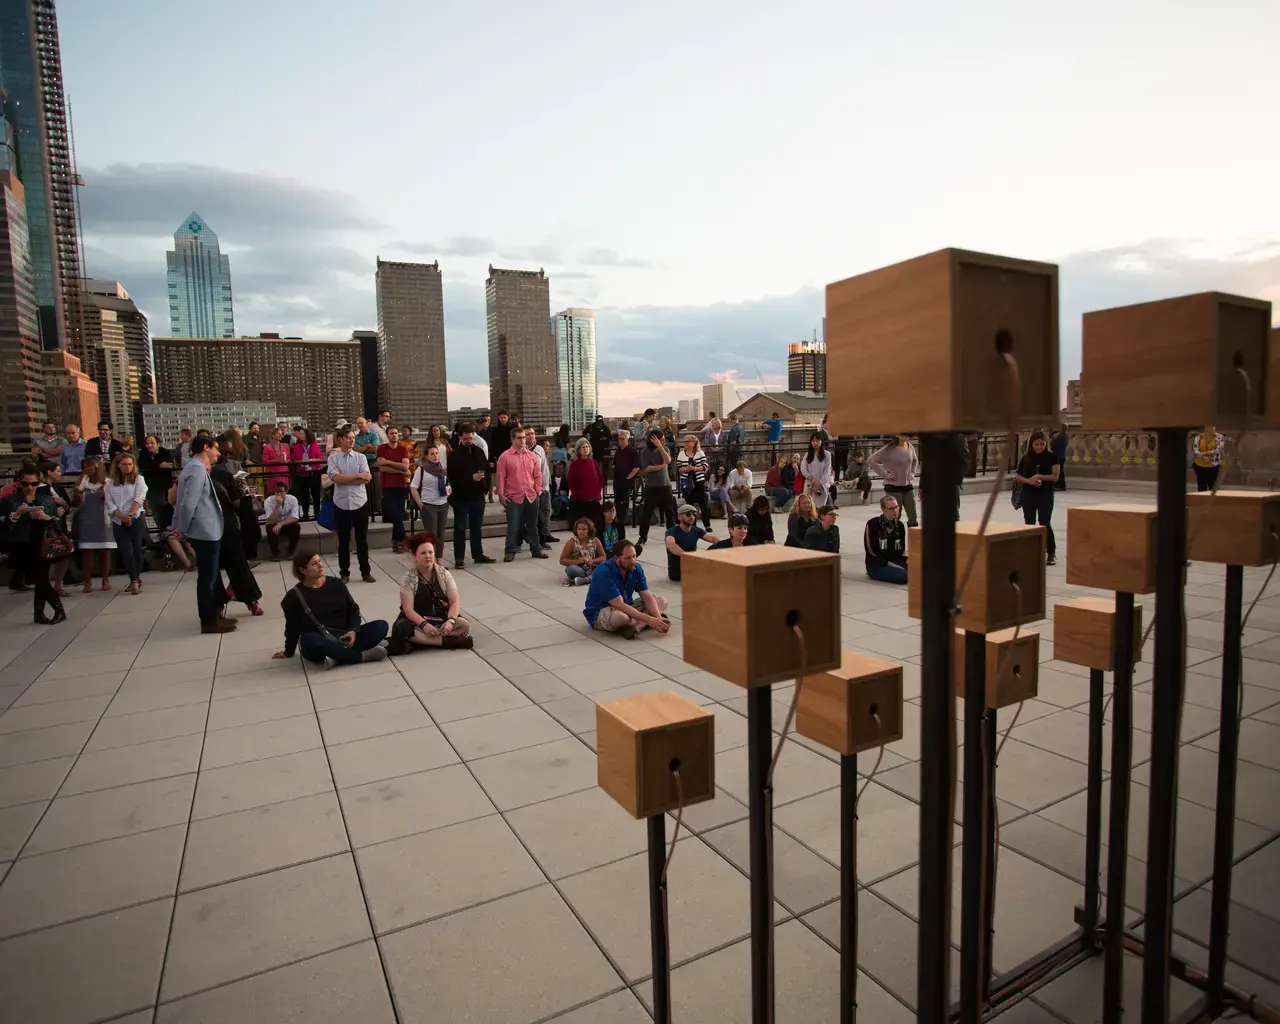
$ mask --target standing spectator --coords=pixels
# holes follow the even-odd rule
[[[645,447],[640,453],[641,478],[644,486],[639,533],[639,544],[647,543],[650,520],[655,511],[661,511],[668,530],[675,524],[672,512],[672,498],[668,468],[672,460],[661,430],[655,427],[649,430]]]
[[[678,582],[682,580],[682,568],[681,561],[683,553],[695,551],[700,540],[706,540],[713,545],[719,540],[707,530],[697,524],[696,520],[699,510],[693,505],[686,503],[679,506],[676,524],[666,530],[665,543],[668,567],[668,577],[671,581]]]
[[[65,430],[65,441],[60,448],[59,461],[62,475],[70,481],[71,477],[80,474],[87,443],[80,435],[79,427],[75,424],[68,424]]]
[[[1029,448],[1018,465],[1015,476],[1016,480],[1023,485],[1021,504],[1025,524],[1034,525],[1038,518],[1039,524],[1045,528],[1046,540],[1047,565],[1054,566],[1056,559],[1056,542],[1051,522],[1054,504],[1054,486],[1059,474],[1059,467],[1047,446],[1047,439],[1043,431],[1037,429],[1031,433]]]
[[[566,585],[572,586],[588,584],[592,573],[596,567],[606,561],[607,556],[590,519],[583,517],[574,522],[573,534],[562,549],[559,561],[564,568]]]
[[[171,452],[161,446],[159,439],[155,434],[149,434],[144,441],[144,450],[138,454],[138,468],[145,483],[148,502],[153,516],[159,521],[162,516],[166,501],[166,496],[175,476],[175,460]]]
[[[300,539],[300,509],[297,499],[289,493],[287,480],[278,479],[274,482],[273,491],[265,500],[263,520],[268,545],[273,561],[280,561],[280,541],[282,537],[288,541],[288,550],[285,556],[291,558],[296,550]]]
[[[24,466],[19,472],[15,490],[0,502],[0,516],[6,521],[11,570],[10,589],[16,592],[34,589],[34,624],[55,624],[67,618],[58,595],[50,581],[50,564],[44,559],[42,548],[48,529],[56,529],[61,511],[60,500],[50,487],[41,487],[38,471]],[[51,620],[43,613],[46,604],[52,607],[54,614]]]
[[[399,430],[391,425],[387,430],[388,441],[375,447],[375,457],[379,471],[383,518],[392,525],[393,552],[400,553],[403,549],[405,534],[404,520],[411,467],[409,449],[400,441]]]
[[[748,521],[748,536],[754,543],[763,544],[773,544],[775,539],[770,500],[766,495],[757,496],[746,513]]]
[[[245,535],[244,504],[245,495],[240,475],[229,472],[230,466],[239,466],[239,461],[225,458],[211,469],[210,476],[223,516],[223,529],[219,549],[219,569],[227,574],[228,584],[225,588],[220,584],[215,588],[219,617],[224,616],[227,602],[234,600],[244,603],[254,617],[264,614],[260,604],[262,592],[252,571],[257,562],[250,562]],[[259,525],[255,516],[251,521],[255,551],[258,538]],[[219,448],[224,452],[228,450],[224,436]],[[253,515],[251,501],[249,515]]]
[[[602,473],[604,468],[605,461],[608,455],[612,441],[612,435],[602,415],[597,415],[593,423],[587,427],[584,435],[590,443],[591,455],[600,466]]]
[[[400,612],[392,628],[388,648],[390,654],[406,655],[416,647],[441,647],[445,649],[469,649],[473,647],[469,622],[460,615],[460,596],[455,579],[436,557],[437,539],[420,532],[409,539],[406,548],[414,555],[414,564],[403,578],[400,588]]]
[[[783,421],[775,410],[763,424],[767,432],[767,441],[771,446],[771,458],[776,461],[778,457],[778,447],[780,443],[783,429]]]
[[[143,555],[148,536],[144,512],[144,504],[147,493],[147,484],[139,475],[135,458],[131,453],[121,451],[112,461],[106,486],[106,507],[111,523],[113,536],[120,554],[122,567],[130,580],[128,592],[135,595],[141,591],[141,573],[143,566]]]
[[[876,470],[883,477],[885,493],[894,495],[907,515],[907,527],[914,527],[918,524],[914,485],[915,479],[919,472],[919,460],[915,449],[905,434],[899,434],[890,442],[867,458],[867,468]]]
[[[286,593],[280,604],[285,616],[285,648],[272,654],[275,659],[290,659],[298,649],[304,659],[330,669],[336,666],[381,661],[386,659],[388,653],[385,641],[389,626],[384,620],[375,620],[362,624],[360,610],[344,583],[326,576],[324,562],[317,553],[303,548],[294,555],[293,571],[298,583]],[[349,443],[346,452],[361,459],[365,456],[350,451]],[[347,438],[354,437],[347,426]]]
[[[58,434],[56,425],[50,421],[43,424],[42,433],[35,437],[31,448],[31,454],[39,460],[44,459],[52,461],[59,461],[63,440]]]
[[[297,497],[304,516],[310,516],[312,505],[318,513],[321,501],[321,482],[323,454],[314,434],[309,428],[298,426],[294,431],[295,439],[291,447],[289,459],[293,476],[293,493]]]
[[[881,514],[867,522],[864,532],[864,549],[866,557],[866,574],[873,580],[905,586],[908,579],[908,557],[906,553],[906,529],[900,519],[900,508],[897,499],[893,495],[885,494],[880,501]]]
[[[288,463],[289,459],[289,449],[284,440],[284,434],[278,426],[271,428],[270,439],[262,445],[260,456],[262,465],[267,468],[265,488],[269,493],[274,493],[278,482],[284,482],[288,489],[289,483]]]
[[[444,464],[440,460],[440,445],[427,442],[422,459],[411,480],[409,490],[422,522],[422,532],[433,537],[437,558],[442,555],[449,505],[450,488]]]
[[[744,461],[738,461],[733,472],[730,473],[729,480],[730,493],[734,511],[738,511],[738,503],[741,502],[743,510],[750,505],[752,498],[753,475]]]
[[[225,633],[236,629],[236,619],[219,617],[222,589],[220,578],[219,558],[223,528],[223,513],[209,472],[218,459],[218,448],[211,437],[198,436],[191,441],[191,459],[180,475],[173,521],[173,535],[180,541],[187,540],[195,551],[197,570],[197,605],[202,633]]]
[[[603,497],[603,476],[600,462],[594,458],[591,443],[583,437],[576,445],[576,458],[568,466],[569,504],[569,522],[575,523],[582,518],[590,519],[597,533],[603,526],[600,511],[600,503]]]
[[[723,444],[725,439],[722,423],[714,411],[710,411],[703,429],[703,446],[709,448],[720,448]]]
[[[638,449],[630,444],[630,432],[619,429],[617,436],[617,446],[613,462],[614,488],[613,493],[620,523],[625,524],[628,518],[628,512],[631,506],[633,489],[640,470]]]
[[[537,444],[535,427],[529,426],[524,428],[526,447],[538,458],[542,477],[542,488],[538,500],[538,527],[542,545],[545,547],[557,539],[551,531],[551,480],[552,474],[546,451]],[[525,539],[522,530],[518,545]]]
[[[447,475],[454,514],[454,542],[455,568],[462,569],[465,564],[465,548],[469,528],[472,559],[478,564],[488,564],[495,561],[483,553],[482,532],[487,481],[487,453],[480,443],[481,439],[470,424],[461,424],[459,434],[459,443],[450,457]]]
[[[795,471],[788,456],[782,455],[770,469],[766,477],[765,488],[768,496],[772,499],[773,505],[776,509],[786,508],[793,496]]]
[[[86,594],[92,591],[94,555],[100,557],[101,588],[104,592],[110,590],[111,553],[116,547],[107,507],[106,486],[108,481],[106,465],[101,459],[94,457],[84,459],[81,478],[77,486],[75,502],[78,507],[76,518],[77,544],[82,556],[83,589]]]
[[[629,541],[623,540],[618,542],[609,559],[593,571],[585,602],[584,615],[591,628],[606,632],[616,632],[628,639],[634,638],[643,629],[652,628],[663,634],[669,632],[670,624],[664,613],[667,606],[666,599],[650,592],[643,569],[637,562],[636,547]]]
[[[188,425],[180,430],[180,442],[175,451],[176,457],[176,468],[180,473],[191,457],[191,449],[192,433],[191,429]]]
[[[728,465],[736,465],[743,457],[745,438],[745,429],[736,414],[731,414],[729,418],[731,424],[728,434],[728,451],[726,461]]]
[[[1198,492],[1211,491],[1216,483],[1220,470],[1222,458],[1225,447],[1225,437],[1210,424],[1200,432],[1193,436],[1191,444],[1192,452],[1192,467],[1195,475]]]
[[[426,445],[436,447],[441,466],[447,471],[448,455],[452,448],[446,435],[444,426],[439,425],[432,425],[429,429]],[[437,543],[442,542],[442,538],[438,537]]]
[[[375,422],[369,424],[368,429],[377,436],[379,444],[388,442],[389,438],[389,429],[393,419],[391,411],[382,409],[379,413]],[[411,430],[406,437],[411,435]]]
[[[231,428],[218,437],[219,460],[211,470],[216,489],[219,485],[225,494],[219,493],[220,502],[225,496],[224,513],[229,513],[236,528],[237,538],[234,548],[229,547],[225,527],[220,552],[220,562],[225,570],[230,552],[237,552],[256,564],[261,532],[253,496],[247,488],[247,473],[242,462],[246,449],[235,428]]]
[[[120,450],[117,454],[124,453],[133,454],[136,458],[137,452],[133,436],[129,434],[123,434],[120,438]]]
[[[861,451],[855,450],[852,454],[853,460],[849,473],[850,478],[854,480],[857,488],[861,494],[861,504],[865,505],[869,501],[872,484],[871,478],[867,470],[866,458]]]
[[[496,467],[496,491],[506,514],[506,539],[504,562],[514,560],[519,535],[522,525],[529,540],[532,556],[541,559],[550,557],[543,549],[537,523],[538,505],[542,482],[540,463],[536,456],[527,449],[524,431],[518,427],[509,430],[510,446],[499,456]],[[500,424],[505,416],[499,415]]]
[[[365,456],[367,462],[372,467],[377,466],[377,451],[380,445],[388,441],[388,437],[371,428],[369,421],[364,416],[358,416],[354,425],[354,451]],[[366,486],[366,507],[370,520],[381,507],[380,473],[372,473],[370,482]]]
[[[377,582],[371,573],[368,542],[368,514],[366,485],[372,476],[366,457],[353,450],[355,433],[348,425],[337,429],[335,436],[337,449],[329,453],[326,469],[334,492],[333,498],[339,546],[338,556],[340,580],[345,585],[350,579],[350,535],[354,529],[357,553],[362,582],[369,583]]]
[[[244,442],[246,449],[246,461],[254,466],[263,464],[262,452],[264,445],[264,440],[259,423],[251,422],[244,438]]]
[[[503,453],[511,447],[511,432],[512,428],[509,415],[506,410],[501,410],[498,415],[496,423],[490,427],[486,440],[490,475],[489,482],[490,494],[488,500],[492,503],[496,481],[496,469],[497,463]]]
[[[1059,473],[1054,485],[1055,490],[1066,490],[1065,475],[1065,462],[1067,455],[1067,449],[1069,441],[1066,425],[1064,424],[1050,432],[1049,447],[1059,467]]]
[[[557,429],[553,437],[553,451],[557,454],[554,454],[553,460],[568,462],[568,448],[569,444],[570,428],[567,423],[562,423]]]
[[[821,432],[811,434],[809,446],[799,464],[799,472],[803,482],[803,489],[817,501],[826,503],[830,487],[833,481],[832,457],[826,446],[826,442]]]
[[[805,538],[810,528],[817,523],[816,507],[811,495],[807,493],[802,493],[797,496],[792,504],[788,517],[787,528],[787,538],[783,546],[796,547],[803,547]]]
[[[805,535],[803,546],[808,549],[838,554],[840,549],[840,538],[837,524],[838,512],[836,506],[827,504],[817,510],[818,521],[810,526]]]
[[[676,467],[678,491],[686,503],[697,506],[701,511],[702,520],[705,529],[710,530],[710,502],[707,489],[707,479],[709,466],[707,457],[695,435],[689,434],[683,438],[683,448],[677,456]]]
[[[728,525],[728,537],[711,545],[709,550],[720,550],[755,545],[760,543],[750,535],[750,518],[744,513],[735,513],[729,516]]]
[[[122,445],[120,441],[112,436],[113,427],[109,421],[103,420],[98,425],[98,436],[87,441],[83,457],[93,457],[101,459],[104,465],[109,465],[116,455],[121,451]]]

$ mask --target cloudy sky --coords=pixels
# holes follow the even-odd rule
[[[783,382],[786,344],[820,329],[825,283],[947,245],[1060,263],[1064,380],[1079,369],[1079,317],[1083,310],[1215,287],[1280,301],[1280,136],[1273,127],[1280,88],[1280,3],[1270,0],[1045,3],[927,0],[901,5],[802,0],[786,5],[755,0],[658,0],[633,8],[591,0],[431,0],[229,0],[200,4],[155,0],[59,0],[62,53],[82,173],[87,272],[120,280],[149,313],[155,335],[168,333],[163,260],[174,231],[193,208],[205,217],[231,256],[237,330],[330,338],[375,325],[374,259],[441,261],[451,405],[487,400],[483,286],[487,265],[547,269],[554,310],[571,304],[597,307],[602,407],[611,414],[687,397],[714,374]]]

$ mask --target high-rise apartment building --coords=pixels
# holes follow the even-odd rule
[[[114,311],[122,328],[126,348],[131,362],[136,366],[139,382],[140,400],[147,404],[155,401],[154,368],[148,319],[136,305],[120,282],[106,279],[84,279],[81,284],[86,310],[96,307]]]
[[[27,451],[32,437],[39,432],[46,415],[42,367],[23,184],[11,168],[0,169],[0,335],[0,442],[12,445],[14,450]]]
[[[700,419],[700,411],[701,403],[699,398],[678,400],[678,419],[681,424]]]
[[[702,386],[702,413],[704,417],[709,418],[713,416],[723,418],[740,404],[737,396],[737,392],[732,381],[720,380]]]
[[[221,253],[218,238],[199,214],[194,211],[174,233],[174,250],[167,253],[167,281],[171,333],[175,337],[199,339],[235,337],[232,292],[229,258]]]
[[[825,342],[814,340],[806,341],[788,345],[788,392],[807,391],[822,394],[827,394],[827,359]]]
[[[432,264],[383,261],[378,258],[375,277],[378,318],[379,402],[382,408],[391,410],[396,421],[416,427],[445,423],[448,411],[442,284],[438,261]]]
[[[280,410],[302,415],[316,432],[330,431],[341,418],[352,422],[362,412],[360,350],[358,341],[308,341],[268,333],[255,338],[219,339],[153,338],[158,402],[164,403],[274,402]]]
[[[379,372],[379,338],[377,331],[354,330],[350,339],[360,345],[361,386],[363,415],[373,420],[378,415],[381,390]]]
[[[486,288],[486,318],[490,379],[490,404],[493,409],[518,413],[526,424],[548,428],[558,425],[563,413],[557,371],[556,344],[550,328],[549,282],[543,270],[531,271],[496,269],[490,265]]]
[[[195,430],[208,429],[215,437],[233,426],[245,432],[251,423],[257,423],[264,429],[284,419],[292,425],[300,421],[294,418],[283,417],[273,402],[233,402],[219,403],[149,404],[143,406],[144,433],[157,435],[163,445],[170,446],[179,444],[181,429],[188,428]]]
[[[18,164],[14,170],[24,186],[32,281],[40,340],[44,349],[64,347],[83,359],[81,306],[78,285],[81,273],[76,210],[77,178],[72,160],[54,0],[0,0],[0,78],[6,98],[6,116],[11,118]]]
[[[57,349],[41,352],[46,408],[46,419],[57,424],[60,430],[68,424],[75,424],[92,436],[95,427],[101,418],[98,386],[81,368],[80,359],[65,350]]]
[[[106,319],[103,342],[100,351],[101,376],[98,381],[101,417],[109,420],[120,434],[138,434],[138,429],[134,423],[134,411],[140,407],[137,379],[137,368],[130,360],[123,338],[123,332],[119,324],[112,322],[113,313],[105,310],[102,316]]]
[[[552,317],[551,328],[555,340],[559,389],[561,396],[562,422],[567,423],[576,432],[595,420],[598,410],[596,343],[596,325],[594,309],[568,308]]]

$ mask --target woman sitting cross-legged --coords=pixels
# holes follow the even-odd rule
[[[431,533],[420,533],[407,538],[405,548],[413,557],[414,565],[403,578],[400,589],[401,611],[391,629],[389,652],[396,655],[408,653],[415,647],[441,647],[445,649],[470,649],[473,645],[468,621],[460,616],[460,597],[454,577],[436,558],[435,539]]]
[[[574,526],[574,535],[565,543],[560,556],[560,563],[564,568],[567,585],[584,585],[590,582],[591,571],[608,559],[606,553],[598,538],[593,524],[590,519],[584,517],[577,520]]]
[[[906,530],[900,518],[900,509],[897,497],[890,492],[880,499],[881,515],[868,521],[864,531],[864,547],[866,558],[866,572],[871,579],[882,582],[904,585],[908,582],[908,557],[906,553]]]
[[[272,658],[291,658],[299,648],[303,658],[326,667],[384,660],[388,653],[384,641],[388,632],[388,624],[380,619],[361,624],[360,610],[346,586],[338,578],[326,576],[324,561],[315,551],[300,548],[293,557],[293,573],[299,582],[288,592],[280,603],[285,615],[285,648],[272,654]]]

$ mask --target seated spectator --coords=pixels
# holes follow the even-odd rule
[[[786,507],[793,497],[793,492],[795,472],[788,457],[784,455],[778,458],[777,464],[770,468],[766,477],[765,487],[767,495],[771,497],[775,508],[780,509]]]
[[[729,476],[729,485],[731,497],[736,511],[740,502],[744,511],[750,504],[752,496],[753,477],[751,472],[744,461],[738,461],[733,472]]]
[[[568,478],[564,461],[554,461],[552,469],[552,476],[550,484],[550,490],[552,505],[552,517],[557,519],[566,517],[570,503]]]
[[[279,478],[274,483],[274,493],[268,496],[264,504],[263,522],[272,560],[279,561],[280,555],[280,538],[285,538],[288,543],[287,557],[291,558],[296,550],[300,539],[300,506],[296,497],[289,493],[289,484],[287,479]]]
[[[346,586],[338,579],[326,575],[324,562],[318,553],[302,548],[293,556],[293,571],[298,583],[286,593],[280,604],[285,616],[285,647],[271,656],[277,659],[291,658],[299,649],[304,659],[330,669],[336,666],[385,660],[388,653],[385,641],[389,625],[381,619],[361,624],[360,610]]]
[[[908,557],[906,553],[906,529],[900,518],[900,509],[897,498],[891,494],[886,494],[880,499],[881,515],[868,521],[864,533],[864,548],[866,556],[866,572],[871,579],[882,582],[904,585],[908,582]]]
[[[839,554],[840,538],[837,524],[838,510],[834,505],[825,505],[817,510],[818,521],[810,526],[805,535],[804,546],[809,549]]]
[[[711,544],[710,550],[716,550],[741,547],[751,545],[757,545],[757,541],[749,537],[749,519],[747,515],[742,513],[734,513],[729,518],[728,529],[729,537]]]
[[[670,628],[670,622],[664,613],[667,607],[666,599],[650,592],[643,569],[637,562],[635,545],[623,539],[618,542],[610,558],[593,572],[587,594],[583,614],[591,628],[606,632],[615,632],[628,639],[634,638],[642,629],[651,628],[664,635]]]
[[[588,584],[593,570],[608,559],[606,553],[595,533],[594,523],[584,516],[575,522],[573,536],[567,540],[562,550],[559,561],[564,568],[567,586]]]
[[[729,478],[724,466],[717,465],[711,475],[708,484],[709,497],[712,504],[712,518],[726,517],[735,511],[728,484]],[[720,512],[715,511],[718,504]]]
[[[605,500],[602,504],[601,510],[604,527],[600,535],[600,539],[607,556],[607,552],[611,551],[618,541],[626,538],[625,527],[618,515],[618,510],[613,500]],[[637,554],[641,554],[641,549],[637,547]]]
[[[677,511],[677,523],[666,532],[665,545],[667,553],[669,579],[678,583],[681,579],[681,560],[683,552],[695,551],[699,540],[706,539],[714,544],[718,539],[696,523],[699,509],[687,503],[680,506]]]
[[[804,547],[804,540],[810,528],[817,522],[817,518],[812,496],[807,493],[802,493],[795,497],[789,513],[787,525],[787,536],[784,546]]]
[[[402,655],[418,647],[440,647],[446,649],[469,649],[473,647],[469,622],[460,616],[460,597],[454,577],[437,558],[435,538],[430,533],[418,533],[406,539],[405,548],[413,556],[414,565],[403,578],[400,589],[401,610],[392,628],[388,647],[391,654]]]
[[[770,500],[765,494],[756,498],[746,514],[749,527],[748,535],[755,544],[774,543],[774,528]]]

